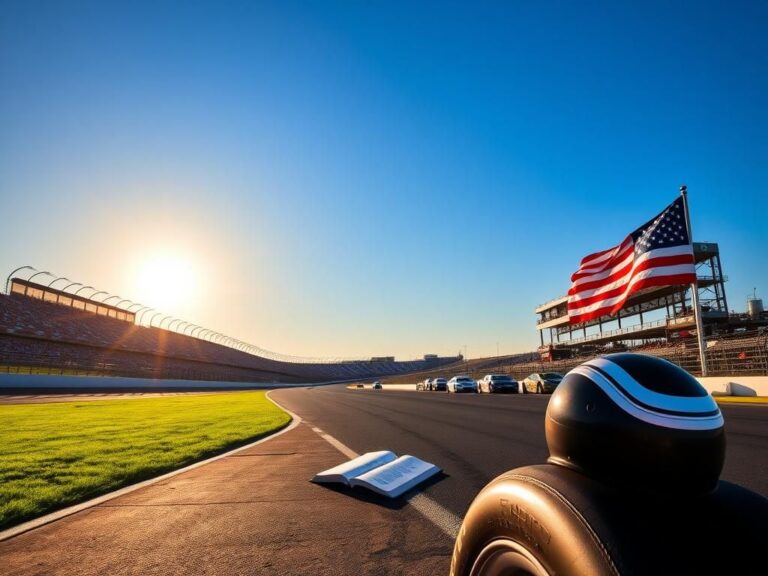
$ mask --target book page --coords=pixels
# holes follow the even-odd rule
[[[351,479],[367,472],[382,465],[386,464],[395,460],[396,456],[393,452],[387,451],[376,451],[374,452],[369,452],[342,464],[316,474],[312,480],[313,482],[322,483],[340,482],[349,485]]]
[[[425,480],[441,471],[437,466],[409,455],[405,455],[393,461],[351,479],[350,486],[362,486],[380,494],[393,498],[397,497]]]

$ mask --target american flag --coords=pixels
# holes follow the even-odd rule
[[[571,324],[584,322],[608,314],[614,314],[622,308],[631,294],[647,287],[688,284],[696,280],[694,257],[685,215],[683,201],[681,196],[653,219],[630,234],[618,246],[589,255],[582,259],[579,268],[571,277],[572,283],[568,293],[568,316]]]

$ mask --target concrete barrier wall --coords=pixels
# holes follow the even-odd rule
[[[137,378],[81,376],[32,375],[17,374],[0,374],[0,390],[35,390],[44,389],[55,390],[86,389],[123,390],[130,389],[151,391],[156,390],[183,389],[187,390],[204,389],[264,389],[311,386],[319,384],[251,383],[206,381],[141,379]],[[735,376],[731,377],[719,377],[697,378],[710,393],[746,396],[768,396],[768,376]],[[390,390],[408,390],[415,391],[415,383],[411,384],[385,384],[384,388]]]
[[[708,391],[727,395],[744,396],[768,396],[768,376],[734,376],[730,377],[718,377],[696,378]],[[384,388],[390,390],[411,390],[415,391],[415,383],[413,384],[384,384]]]
[[[704,377],[698,378],[699,382],[711,393],[739,396],[768,396],[768,376],[734,376],[730,377]]]
[[[53,390],[93,389],[118,391],[125,390],[140,390],[144,391],[176,389],[180,390],[213,389],[265,389],[306,386],[307,384],[261,383],[205,381],[183,380],[165,380],[119,377],[89,376],[32,375],[26,374],[0,374],[0,390],[6,389],[19,390],[37,390],[42,389]]]
[[[417,384],[413,383],[414,384],[383,384],[383,388],[390,390],[409,390],[416,391],[415,385]]]

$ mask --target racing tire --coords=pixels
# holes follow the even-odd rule
[[[722,480],[710,495],[684,498],[634,492],[600,483],[570,469],[548,464],[516,469],[499,476],[483,489],[469,508],[455,542],[450,576],[490,576],[503,575],[526,576],[635,576],[695,574],[764,574],[765,565],[760,542],[768,515],[768,499]]]
[[[543,390],[541,384],[537,384],[536,394],[542,394],[543,392]]]

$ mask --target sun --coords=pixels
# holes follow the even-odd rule
[[[195,300],[198,289],[198,276],[190,260],[176,254],[167,253],[154,255],[141,264],[138,270],[136,280],[136,295],[139,301],[162,311],[177,312],[186,308]]]

